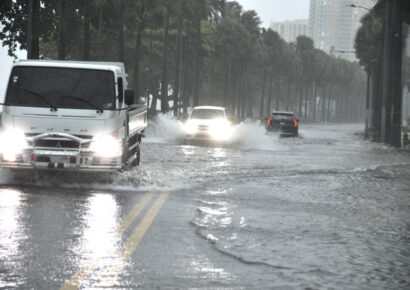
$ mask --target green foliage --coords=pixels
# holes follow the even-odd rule
[[[382,36],[383,14],[371,9],[369,13],[364,16],[361,20],[361,26],[358,31],[356,36],[355,43],[356,54],[359,60],[360,60],[360,64],[364,66],[367,72],[371,71],[374,64],[377,60],[378,49],[380,46]]]
[[[123,60],[129,75],[131,85],[138,86],[139,95],[160,97],[162,77],[164,48],[164,31],[165,11],[169,11],[168,54],[168,64],[166,73],[170,95],[176,86],[175,81],[177,55],[181,54],[179,89],[178,96],[183,107],[190,106],[195,89],[195,73],[198,68],[200,77],[199,90],[199,104],[226,105],[231,113],[241,117],[252,117],[258,109],[261,96],[264,71],[277,87],[273,93],[281,106],[287,104],[294,108],[300,104],[297,99],[304,87],[309,92],[314,85],[323,89],[342,85],[346,94],[358,96],[362,93],[363,84],[356,84],[363,79],[360,66],[334,58],[321,51],[314,48],[312,40],[303,36],[298,38],[296,43],[287,43],[273,30],[260,28],[261,21],[255,11],[245,11],[236,1],[217,0],[61,0],[42,0],[40,7],[40,57],[46,59],[57,59],[60,18],[60,1],[65,1],[67,22],[65,34],[66,59],[81,60],[88,41],[90,61],[119,61],[122,49],[124,53]],[[0,34],[0,42],[9,48],[9,54],[13,55],[17,48],[25,49],[27,32],[27,0],[22,0],[0,1],[0,15],[2,26]],[[368,64],[374,56],[365,42],[369,39],[374,39],[374,35],[366,30],[358,37],[360,46],[358,55],[362,62]],[[201,44],[197,46],[198,32],[195,25],[200,20],[200,34]],[[182,27],[182,38],[178,40],[178,25],[180,19]],[[85,38],[87,19],[89,20],[89,40]],[[315,100],[310,91],[310,97],[304,99],[305,103]],[[369,16],[363,23],[376,21],[373,16]],[[328,96],[335,102],[339,101],[334,94]],[[177,41],[180,41],[181,51],[177,52]],[[197,68],[197,55],[201,56],[200,64]],[[137,49],[137,40],[139,36],[141,41],[139,49]],[[89,16],[86,12],[86,1],[89,6]],[[163,96],[164,101],[170,96]]]

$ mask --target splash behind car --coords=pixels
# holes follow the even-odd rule
[[[194,107],[185,125],[185,139],[186,143],[201,142],[213,142],[222,143],[226,142],[230,139],[231,135],[231,126],[229,121],[226,116],[225,108],[221,107],[211,106],[200,106],[198,107]]]
[[[284,135],[288,135],[297,137],[298,135],[298,131],[299,123],[297,119],[295,119],[293,112],[273,111],[271,115],[267,121],[266,127],[268,131],[273,132],[277,131],[282,133]]]

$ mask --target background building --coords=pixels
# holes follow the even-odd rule
[[[272,30],[276,31],[285,41],[290,42],[295,42],[296,38],[301,35],[305,35],[308,36],[309,28],[308,29],[309,24],[309,20],[292,20],[294,21],[273,22],[272,21],[270,26]]]
[[[309,30],[309,35],[314,41],[315,47],[341,57],[352,61],[356,60],[354,49],[354,42],[357,30],[360,26],[360,20],[368,11],[363,8],[354,8],[349,5],[353,4],[370,9],[377,3],[377,0],[310,0]]]

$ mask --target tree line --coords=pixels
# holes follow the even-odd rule
[[[358,31],[355,42],[355,47],[357,56],[364,68],[367,75],[366,116],[366,135],[376,141],[386,143],[397,147],[401,147],[402,107],[402,93],[410,79],[410,58],[404,54],[405,46],[408,33],[408,25],[410,25],[410,1],[406,0],[381,0],[361,19],[361,26]],[[410,82],[407,87],[410,88]]]
[[[151,99],[150,110],[153,114],[161,101],[161,112],[173,111],[175,116],[187,114],[188,107],[200,105],[218,105],[226,107],[230,113],[239,119],[267,117],[272,110],[292,110],[301,119],[313,121],[358,121],[363,119],[365,108],[366,76],[359,64],[340,59],[314,48],[313,41],[305,36],[298,37],[295,43],[286,43],[274,30],[261,28],[261,22],[255,11],[246,11],[236,1],[216,0],[51,0],[17,0],[0,2],[1,27],[0,38],[3,45],[8,47],[10,56],[18,49],[27,49],[29,58],[72,60],[117,61],[124,62],[129,76],[129,81],[139,96]]]

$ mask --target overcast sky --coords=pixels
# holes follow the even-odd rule
[[[263,28],[264,27],[268,27],[271,21],[275,22],[280,21],[300,19],[308,19],[309,15],[309,0],[237,0],[237,2],[241,4],[245,10],[255,10],[261,18]]]
[[[245,10],[255,10],[260,17],[263,27],[268,27],[271,21],[279,21],[299,19],[307,19],[309,15],[309,0],[236,0],[242,5]],[[3,101],[7,84],[9,74],[13,59],[7,55],[7,48],[0,46],[0,102]],[[22,58],[26,57],[26,52],[19,52],[18,56]],[[1,112],[1,105],[0,110]]]

